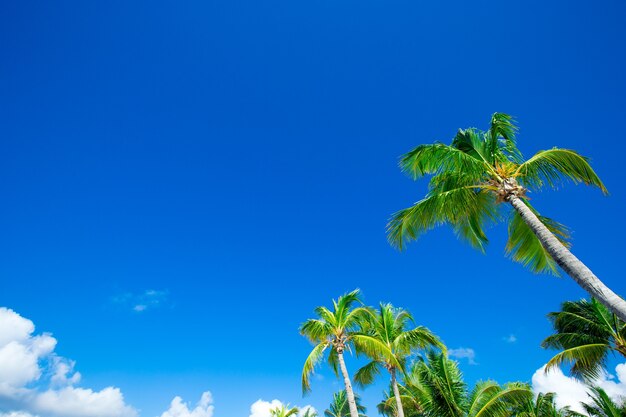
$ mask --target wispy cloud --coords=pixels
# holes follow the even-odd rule
[[[510,344],[517,342],[518,339],[517,339],[516,335],[512,334],[509,335],[504,337],[503,336],[503,340],[507,343],[512,343]]]
[[[468,365],[478,365],[475,361],[476,356],[475,351],[471,348],[467,348],[462,347],[454,349],[448,349],[448,355],[453,358],[462,359],[467,359]]]
[[[128,292],[116,295],[111,298],[111,302],[128,308],[135,312],[140,313],[144,312],[147,310],[156,308],[167,303],[169,294],[168,290],[158,290],[151,289],[138,293],[134,293]]]

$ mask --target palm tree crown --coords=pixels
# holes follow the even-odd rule
[[[574,376],[589,380],[599,376],[611,352],[626,358],[626,324],[596,300],[592,298],[591,301],[584,300],[563,302],[561,311],[549,313],[549,317],[556,332],[541,343],[544,348],[554,348],[562,350],[549,361],[546,370],[567,362],[574,363],[570,371]]]
[[[425,197],[413,205],[392,215],[387,227],[389,241],[401,250],[406,240],[415,240],[423,233],[441,224],[449,224],[458,236],[483,252],[488,241],[485,231],[487,224],[502,220],[501,203],[508,203],[514,209],[509,217],[507,251],[512,259],[525,265],[535,272],[549,272],[558,276],[557,264],[581,286],[626,321],[626,302],[607,287],[577,258],[568,249],[569,232],[566,227],[549,218],[541,216],[529,202],[526,193],[547,186],[555,188],[564,180],[595,186],[607,194],[605,186],[590,166],[588,160],[573,150],[556,148],[540,151],[528,160],[524,160],[516,144],[515,134],[517,130],[510,115],[496,113],[492,116],[490,127],[486,132],[472,128],[458,131],[450,145],[439,143],[421,145],[401,157],[400,168],[416,180],[430,174],[429,190]]]
[[[414,320],[410,313],[403,309],[395,308],[390,304],[381,304],[377,311],[368,310],[367,322],[365,324],[367,333],[387,347],[388,356],[380,356],[379,351],[368,351],[362,352],[372,359],[369,363],[362,367],[355,375],[355,381],[362,386],[372,383],[383,367],[391,374],[391,384],[396,400],[396,414],[400,417],[404,417],[404,411],[397,381],[397,370],[403,373],[406,360],[415,350],[436,347],[445,351],[445,346],[432,332],[423,326],[408,330],[407,325]]]
[[[278,406],[274,408],[270,409],[270,415],[273,417],[286,417],[295,416],[299,411],[300,410],[296,407],[291,408],[287,405],[281,404],[283,405]]]
[[[324,417],[350,417],[350,412],[345,389],[340,391],[333,394],[333,399],[328,409],[324,410]],[[366,407],[361,404],[361,398],[357,395],[355,395],[355,399],[357,407],[359,417],[365,417]]]
[[[518,383],[511,383],[501,386],[493,381],[480,381],[469,391],[456,362],[448,359],[445,353],[430,352],[425,355],[427,360],[421,360],[415,364],[406,382],[409,389],[406,393],[413,396],[413,403],[417,405],[416,412],[425,417],[508,417],[514,415],[514,411],[524,403],[532,399],[533,395],[531,389],[526,384]]]

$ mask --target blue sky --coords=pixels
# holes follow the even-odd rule
[[[409,1],[232,1],[12,2],[0,16],[0,138],[0,193],[0,304],[35,322],[38,332],[51,332],[58,341],[56,353],[75,361],[84,385],[98,389],[114,385],[143,416],[158,416],[176,395],[195,402],[208,389],[214,395],[216,416],[244,416],[259,397],[325,408],[337,384],[324,368],[309,397],[301,399],[299,374],[310,345],[298,335],[298,325],[312,315],[312,309],[353,288],[361,287],[366,304],[388,301],[411,310],[419,323],[430,327],[452,348],[473,348],[476,365],[460,360],[469,382],[481,378],[528,381],[552,354],[538,347],[551,328],[544,316],[564,301],[585,296],[570,279],[534,275],[503,257],[506,229],[494,226],[487,255],[481,255],[457,240],[449,229],[434,230],[400,254],[386,243],[385,224],[391,213],[419,199],[426,187],[407,178],[397,169],[398,156],[420,143],[449,140],[460,126],[485,128],[493,111],[514,114],[520,125],[519,146],[526,155],[554,146],[576,149],[589,157],[612,195],[605,197],[596,190],[568,185],[557,191],[532,194],[533,204],[543,213],[573,228],[575,253],[618,293],[625,291],[620,264],[623,254],[623,161],[615,145],[622,142],[626,91],[626,30],[623,25],[626,8],[622,2],[536,1],[421,2]],[[363,394],[372,416],[383,385],[367,389]]]

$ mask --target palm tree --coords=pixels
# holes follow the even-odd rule
[[[349,417],[350,413],[349,404],[348,405],[346,390],[343,390],[333,394],[333,399],[328,409],[327,408],[324,412],[325,417]],[[359,396],[355,394],[355,400],[358,413],[358,417],[365,417],[366,407],[361,404],[361,400]]]
[[[592,298],[591,300],[569,301],[563,303],[560,311],[548,314],[556,333],[546,338],[542,343],[542,347],[561,349],[562,351],[553,357],[546,366],[546,371],[567,362],[574,362],[571,371],[572,375],[588,380],[599,376],[606,364],[607,360],[611,353],[620,355],[626,358],[626,323],[619,318],[596,300]]]
[[[392,356],[387,357],[380,357],[377,352],[363,352],[373,360],[362,367],[355,375],[355,380],[361,387],[372,383],[377,375],[381,373],[381,368],[386,368],[392,378],[390,383],[393,391],[396,403],[396,417],[404,417],[404,413],[401,396],[397,380],[397,371],[404,372],[404,367],[406,360],[415,350],[435,347],[445,350],[443,343],[429,330],[422,325],[411,330],[405,328],[413,319],[409,312],[403,309],[395,308],[390,304],[381,303],[377,312],[368,309],[367,333],[386,346]]]
[[[523,403],[515,412],[516,417],[572,417],[572,412],[568,407],[562,408],[557,407],[555,400],[556,393],[539,393],[535,399],[530,399]]]
[[[488,241],[484,231],[486,223],[501,220],[501,215],[498,203],[508,203],[514,208],[509,223],[509,238],[506,248],[509,255],[535,272],[550,272],[558,275],[557,264],[583,288],[626,322],[626,302],[607,287],[577,258],[568,249],[568,231],[563,225],[540,215],[529,203],[526,193],[544,186],[555,187],[564,180],[596,186],[606,194],[606,188],[589,164],[588,159],[571,150],[556,148],[540,151],[524,162],[514,137],[517,130],[510,115],[496,113],[492,116],[490,128],[485,132],[475,129],[459,130],[450,145],[439,143],[420,145],[402,157],[400,163],[401,169],[416,179],[431,174],[427,196],[410,207],[394,213],[387,226],[389,242],[402,249],[404,241],[417,239],[421,234],[441,224],[450,224],[457,235],[483,252]]]
[[[415,409],[419,416],[428,417],[510,417],[524,403],[532,399],[533,393],[528,385],[520,383],[511,383],[501,386],[493,381],[483,381],[476,383],[473,389],[469,390],[455,361],[448,359],[444,352],[436,353],[431,351],[426,354],[426,360],[421,360],[416,363],[405,381],[413,398],[413,402],[419,406]]]
[[[300,332],[315,345],[305,362],[302,373],[302,388],[305,393],[310,390],[310,376],[327,351],[329,364],[337,376],[340,371],[343,378],[351,417],[358,417],[358,411],[349,375],[344,361],[344,352],[353,345],[357,350],[376,352],[381,356],[389,355],[388,348],[376,339],[359,331],[363,316],[367,313],[367,309],[361,306],[353,309],[354,304],[360,304],[358,289],[340,296],[337,300],[333,300],[333,311],[323,306],[315,309],[318,318],[308,320],[300,327]]]
[[[270,416],[275,417],[286,417],[295,416],[299,411],[300,410],[296,407],[292,408],[288,405],[280,404],[282,405],[270,409]]]

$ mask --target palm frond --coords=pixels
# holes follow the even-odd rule
[[[566,149],[552,148],[554,149],[540,151],[528,160],[519,166],[516,173],[528,187],[540,188],[544,183],[553,188],[555,188],[567,178],[576,184],[580,183],[596,186],[605,194],[609,193],[600,179],[591,167],[587,158],[580,155],[575,151]]]
[[[357,385],[362,388],[373,383],[375,379],[381,372],[381,364],[377,361],[371,361],[359,369],[355,374],[353,379],[356,384]]]
[[[328,347],[328,343],[320,343],[314,347],[304,363],[302,374],[302,390],[304,394],[310,391],[310,377],[314,372],[315,368],[319,363],[323,356],[324,352]]]
[[[558,277],[559,273],[557,264],[528,225],[517,211],[513,211],[509,222],[508,235],[508,239],[506,247],[506,254],[511,257],[514,261],[521,263],[535,273],[542,273],[547,272]],[[561,243],[568,247],[569,230],[563,225],[551,219],[541,215],[526,201],[524,201],[540,220]]]
[[[472,176],[481,176],[485,171],[489,171],[492,168],[482,160],[476,158],[452,146],[439,143],[420,145],[409,152],[402,156],[399,164],[402,171],[408,174],[414,179],[419,179],[426,175],[452,171],[460,172],[464,172]]]
[[[501,113],[493,113],[491,120],[491,125],[488,132],[489,136],[489,147],[496,156],[496,158],[499,162],[503,162],[509,160],[515,163],[521,163],[522,159],[522,155],[517,147],[515,135],[519,129],[515,126],[513,117],[507,114]],[[503,158],[497,157],[500,149]]]
[[[610,348],[607,344],[597,343],[578,346],[563,350],[554,356],[544,368],[547,373],[551,368],[560,366],[565,363],[572,363],[571,372],[573,376],[587,380],[592,380],[600,376],[606,363]]]
[[[486,203],[473,186],[467,186],[438,193],[429,194],[425,199],[421,200],[411,207],[400,211],[394,214],[387,225],[388,241],[401,250],[405,241],[410,240],[415,240],[423,233],[439,225],[445,224],[460,225],[468,221],[468,216],[475,216],[483,211],[491,211]]]

